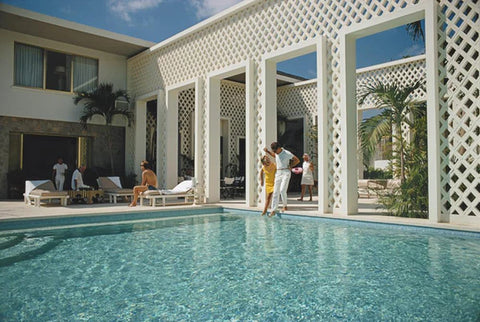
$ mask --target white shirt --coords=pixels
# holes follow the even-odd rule
[[[289,165],[290,161],[294,156],[291,152],[282,148],[282,152],[279,153],[281,154],[275,154],[276,164],[277,170],[285,169],[289,169]]]
[[[83,183],[83,178],[81,172],[78,170],[80,169],[76,169],[73,174],[72,176],[71,187],[74,190],[78,190],[78,188],[82,187],[86,187],[85,186]],[[75,184],[75,179],[77,183],[77,185],[75,185]]]
[[[60,164],[58,163],[54,165],[53,168],[56,172],[55,173],[56,178],[64,177],[65,176],[65,172],[68,168],[68,166],[64,163]]]

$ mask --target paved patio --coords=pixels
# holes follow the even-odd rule
[[[20,200],[8,200],[0,201],[0,225],[5,221],[18,219],[39,218],[62,216],[73,216],[78,215],[122,212],[133,212],[168,211],[190,207],[200,208],[218,206],[256,211],[260,213],[263,207],[247,207],[243,200],[237,199],[232,200],[223,200],[219,203],[215,204],[191,205],[191,204],[186,205],[182,202],[171,202],[165,207],[158,206],[154,208],[147,206],[128,207],[128,203],[124,202],[113,204],[108,203],[90,204],[78,204],[62,207],[58,203],[44,204],[40,207],[35,207],[26,205]],[[384,214],[382,210],[376,203],[376,199],[359,199],[359,213],[355,215],[345,216],[328,214],[324,215],[319,213],[317,209],[317,200],[316,196],[312,202],[306,201],[301,202],[296,200],[300,194],[289,193],[289,208],[287,213],[291,214],[308,216],[372,222],[410,225],[477,232],[480,232],[480,227],[465,226],[446,223],[431,223],[426,219],[407,218],[388,216]]]

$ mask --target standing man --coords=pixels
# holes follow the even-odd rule
[[[132,201],[129,207],[135,207],[137,202],[138,197],[140,193],[149,190],[156,190],[157,188],[157,177],[155,173],[150,169],[150,164],[146,161],[142,161],[140,166],[142,171],[142,181],[141,185],[137,186],[136,185],[133,189],[134,196]]]
[[[65,173],[68,168],[68,166],[64,163],[63,162],[63,158],[59,156],[58,158],[57,156],[57,162],[53,167],[53,172],[52,176],[54,177],[56,187],[58,191],[63,191],[64,184],[65,180]]]
[[[275,181],[273,195],[272,206],[272,210],[268,217],[273,217],[278,210],[279,200],[279,196],[281,196],[283,204],[283,211],[287,210],[287,190],[291,175],[291,169],[298,164],[300,160],[288,150],[283,149],[281,145],[277,142],[273,142],[271,146],[272,153],[265,148],[265,151],[269,153],[270,155],[275,156],[277,169],[275,175]]]
[[[81,188],[90,188],[89,186],[84,184],[83,182],[83,178],[82,176],[85,171],[86,167],[85,165],[81,165],[78,169],[75,170],[72,176],[71,186],[72,190],[76,190],[77,191]]]

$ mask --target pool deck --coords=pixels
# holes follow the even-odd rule
[[[101,214],[114,213],[160,211],[171,211],[176,209],[195,208],[202,208],[216,206],[261,212],[263,207],[249,207],[241,200],[226,200],[216,204],[188,205],[181,203],[171,203],[164,207],[139,206],[130,208],[126,202],[115,204],[104,203],[94,204],[69,205],[65,207],[60,206],[58,203],[44,204],[40,207],[35,207],[26,205],[21,201],[4,200],[6,201],[0,201],[0,226],[3,221],[36,219],[62,216],[71,217],[76,215]],[[375,199],[359,199],[359,210],[358,214],[346,216],[340,215],[324,214],[318,213],[316,196],[312,202],[306,201],[301,202],[297,200],[299,194],[289,194],[289,210],[285,213],[296,215],[372,222],[379,223],[397,224],[457,230],[475,232],[480,232],[480,225],[474,226],[469,226],[457,225],[449,223],[434,223],[430,222],[426,219],[395,217],[385,215],[375,202]]]

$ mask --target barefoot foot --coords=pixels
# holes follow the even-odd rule
[[[129,207],[135,207],[136,205],[136,203],[131,202],[133,203],[129,204]]]
[[[277,211],[272,211],[268,216],[268,217],[272,217],[275,216],[276,212]]]

